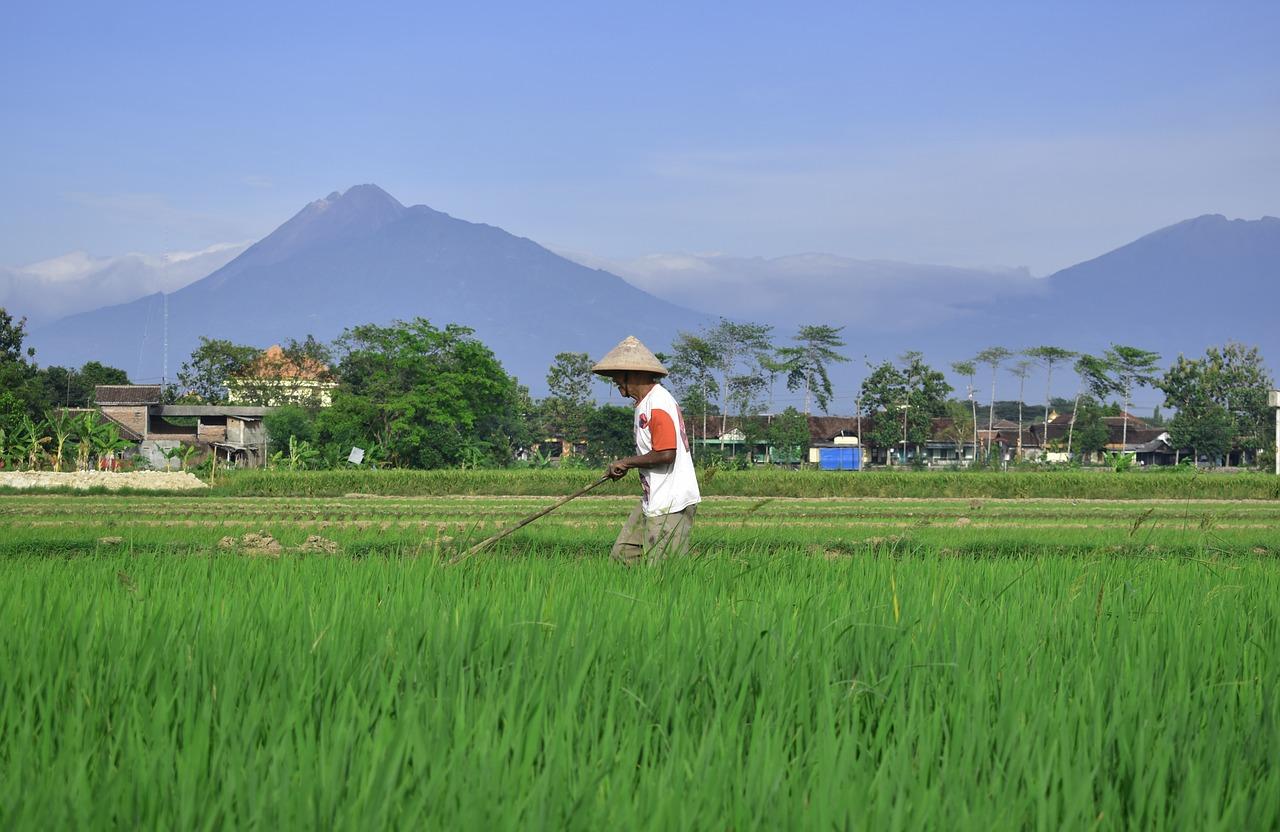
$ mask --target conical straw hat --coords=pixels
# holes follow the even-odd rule
[[[628,336],[610,351],[592,367],[592,372],[604,375],[614,372],[627,371],[645,372],[665,377],[668,372],[649,349],[634,336]]]

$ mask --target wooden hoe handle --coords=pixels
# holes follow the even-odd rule
[[[587,493],[609,480],[609,476],[602,476],[587,486],[528,517],[523,519],[514,525],[488,538],[464,552],[450,559],[449,564],[457,563],[470,557],[521,528],[553,511],[566,503]]]

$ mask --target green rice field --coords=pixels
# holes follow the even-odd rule
[[[458,566],[445,557],[550,503],[549,497],[507,496],[351,496],[235,496],[220,488],[203,496],[3,495],[0,510],[0,828],[349,829],[1277,829],[1280,818],[1280,501],[1187,496],[1054,499],[712,496],[700,507],[690,556],[655,569],[623,570],[607,560],[608,548],[635,496],[584,497]]]

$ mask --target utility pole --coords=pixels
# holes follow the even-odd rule
[[[1276,427],[1275,464],[1275,474],[1280,477],[1280,390],[1270,392],[1269,399],[1269,404],[1276,409]]]
[[[855,404],[857,423],[857,435],[858,445],[861,450],[862,447],[862,433],[861,410],[860,403],[861,399],[860,394],[855,400]]]
[[[903,412],[903,429],[902,452],[902,464],[905,465],[906,459],[907,435],[907,415],[909,407],[908,402],[898,406]]]

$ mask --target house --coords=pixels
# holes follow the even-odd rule
[[[175,464],[164,456],[164,452],[186,445],[195,447],[206,455],[213,452],[221,462],[256,468],[265,463],[269,441],[263,423],[263,417],[270,411],[270,407],[239,405],[209,406],[163,404],[160,385],[100,385],[95,388],[96,407],[103,417],[118,427],[122,438],[138,443],[134,455],[142,457],[154,468],[170,468]]]
[[[250,403],[269,406],[279,406],[289,404],[331,406],[332,392],[338,384],[330,379],[329,367],[309,358],[297,363],[286,356],[281,346],[277,344],[268,348],[240,375],[226,379],[229,404],[243,404]]]

